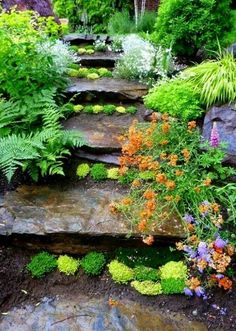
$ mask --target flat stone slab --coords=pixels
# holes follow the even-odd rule
[[[89,147],[100,152],[104,152],[121,151],[121,144],[118,138],[127,131],[132,122],[136,119],[140,122],[143,122],[145,119],[145,115],[147,111],[142,104],[140,105],[136,114],[135,115],[114,113],[113,115],[107,115],[103,113],[97,114],[90,114],[82,113],[75,116],[71,118],[64,122],[65,129],[70,130],[75,130],[80,131],[83,135],[85,142],[85,146]]]
[[[19,308],[13,308],[0,322],[0,330],[9,331],[28,331],[32,330],[37,331],[106,331],[165,331],[207,331],[207,329],[202,323],[189,321],[184,315],[168,312],[168,315],[149,307],[149,308],[129,300],[121,300],[117,301],[117,305],[112,307],[108,303],[108,299],[102,298],[91,299],[84,296],[73,296],[69,294],[66,296],[58,296],[55,298],[44,298],[39,302],[37,306],[29,304]]]
[[[126,194],[117,192],[114,183],[114,188],[100,190],[99,185],[97,187],[85,188],[83,183],[79,183],[75,185],[66,187],[60,186],[21,186],[16,191],[8,192],[4,197],[4,201],[2,207],[7,215],[3,214],[5,225],[9,231],[0,227],[0,235],[5,236],[7,231],[10,240],[12,238],[17,241],[22,239],[22,243],[27,242],[34,248],[45,248],[60,252],[72,252],[81,251],[81,246],[85,246],[91,250],[97,245],[104,249],[108,248],[109,246],[114,247],[123,242],[127,241],[126,237],[131,233],[131,224],[119,215],[114,215],[110,213],[109,208],[110,203],[121,199]],[[182,224],[173,217],[170,221],[165,223],[153,233],[159,241],[172,242],[178,238],[183,237],[184,231]],[[134,230],[132,230],[131,244],[134,240],[138,240],[141,244],[141,235]],[[3,219],[0,219],[1,224]]]
[[[71,85],[67,88],[66,93],[70,95],[73,94],[80,93],[80,98],[84,97],[89,94],[93,94],[97,96],[108,97],[115,97],[119,99],[128,100],[141,100],[143,96],[147,94],[148,90],[148,86],[138,83],[120,79],[108,78],[101,78],[96,80],[82,79],[71,79]]]
[[[87,34],[72,33],[65,36],[64,36],[63,40],[66,42],[68,42],[74,45],[78,45],[88,43],[93,43],[97,40],[105,41],[109,44],[112,40],[113,39],[106,35]]]
[[[89,67],[103,67],[110,68],[114,67],[115,63],[120,57],[121,56],[119,53],[109,52],[98,52],[91,55],[79,55],[80,60],[79,62],[82,66]]]

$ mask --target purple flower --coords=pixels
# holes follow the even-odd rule
[[[190,224],[194,224],[195,222],[195,220],[193,216],[189,214],[185,214],[184,218],[183,218],[186,222]]]
[[[217,274],[216,277],[217,279],[221,279],[225,277],[223,274]]]
[[[227,244],[226,241],[225,241],[219,237],[215,240],[214,245],[215,247],[221,249],[223,249],[226,245]]]
[[[188,254],[191,259],[192,259],[196,258],[197,254],[191,247],[187,246],[185,246],[184,249],[184,251]]]
[[[220,311],[221,316],[222,315],[226,315],[227,313],[227,308],[221,308]]]
[[[184,288],[184,294],[188,296],[193,296],[193,292],[188,288]]]
[[[210,140],[210,146],[213,147],[218,147],[220,142],[220,139],[219,134],[217,128],[217,123],[215,122],[213,122],[213,126],[211,131]]]
[[[200,286],[198,286],[195,290],[196,295],[199,297],[204,296],[205,292],[203,288]]]

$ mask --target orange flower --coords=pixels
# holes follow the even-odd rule
[[[181,242],[177,242],[176,245],[176,249],[180,251],[182,251],[184,248],[185,247],[183,243]]]
[[[169,156],[169,160],[170,160],[168,164],[172,166],[176,166],[176,164],[178,160],[178,156],[176,154],[172,154]]]
[[[193,243],[198,243],[199,241],[198,237],[195,235],[193,235],[189,237],[189,241]]]
[[[171,195],[168,195],[163,198],[167,201],[173,201],[174,199],[175,198]]]
[[[219,286],[224,288],[224,290],[227,290],[232,288],[232,282],[229,278],[225,276],[224,278],[219,279],[218,284],[219,282]]]
[[[125,174],[128,170],[128,167],[122,166],[121,168],[120,166],[119,173],[121,176]]]
[[[176,185],[174,181],[172,180],[167,180],[165,184],[166,188],[172,190],[176,187]]]
[[[234,247],[231,245],[227,245],[226,250],[227,248],[227,253],[229,256],[233,256],[233,255],[235,251]]]
[[[149,148],[153,147],[153,142],[150,140],[146,140],[144,144],[145,146]]]
[[[162,173],[159,173],[158,175],[157,173],[156,180],[158,183],[165,183],[167,179],[166,175]]]
[[[216,213],[219,212],[220,206],[220,205],[216,203],[212,203],[211,206],[212,210]]]
[[[164,122],[161,127],[162,128],[162,132],[166,134],[167,133],[169,132],[170,128],[171,127],[169,123],[165,122]]]
[[[151,122],[156,123],[158,119],[158,113],[154,112],[153,112],[150,117],[151,121]]]
[[[156,203],[155,200],[148,200],[145,205],[147,209],[151,210],[149,211],[154,211],[156,207]]]
[[[175,171],[175,175],[178,176],[182,176],[184,173],[184,171],[178,169]]]
[[[118,306],[118,301],[111,298],[109,298],[108,303],[110,307],[114,307]]]
[[[126,206],[131,205],[133,201],[132,200],[131,198],[127,197],[121,200],[121,204],[126,205]]]
[[[194,190],[196,193],[200,193],[201,190],[200,187],[195,187]]]
[[[151,211],[147,209],[145,210],[140,211],[140,213],[139,214],[141,218],[147,218],[148,219],[153,215],[152,211]]]
[[[160,145],[166,145],[170,142],[168,140],[164,139],[160,141]]]
[[[165,160],[167,157],[167,153],[163,152],[160,154],[160,159],[163,160]]]
[[[144,238],[143,239],[142,241],[146,244],[150,246],[154,243],[154,237],[151,235],[148,236]]]
[[[144,198],[149,200],[150,199],[154,199],[156,195],[154,191],[150,190],[146,190],[143,195]]]
[[[193,232],[195,229],[193,224],[188,223],[187,226],[187,228],[189,232]]]
[[[190,158],[190,153],[188,149],[186,148],[182,150],[182,153],[186,162],[188,162]]]
[[[204,186],[210,186],[212,181],[210,178],[208,178],[204,180],[203,183]]]
[[[198,268],[199,268],[203,270],[207,267],[208,264],[207,263],[205,260],[201,259],[200,261],[199,259],[197,264]]]
[[[138,230],[141,232],[146,230],[147,226],[147,220],[143,219],[143,221],[142,219],[138,225]]]
[[[132,188],[137,188],[141,186],[141,181],[137,179],[135,179],[132,183],[132,185],[131,183]]]
[[[117,206],[117,204],[113,203],[112,202],[109,206],[109,211],[113,214],[117,214],[119,212]]]
[[[209,211],[209,208],[210,206],[206,204],[201,204],[199,207],[200,214],[201,213],[203,214]]]
[[[162,113],[161,119],[164,121],[168,121],[169,120],[169,116],[168,113],[164,113],[163,115]]]
[[[189,286],[189,287],[191,290],[195,290],[196,288],[200,286],[201,283],[200,282],[198,278],[196,277],[191,277],[191,279],[187,282]]]
[[[196,128],[196,122],[195,121],[192,121],[188,122],[188,128],[191,132],[192,129]]]

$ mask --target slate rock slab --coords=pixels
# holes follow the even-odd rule
[[[166,330],[171,331],[207,331],[207,329],[202,323],[189,321],[185,316],[177,313],[165,315],[149,307],[148,308],[132,301],[124,300],[117,301],[117,306],[109,307],[108,299],[102,298],[91,299],[83,296],[76,297],[69,294],[65,297],[59,296],[55,298],[43,298],[38,306],[34,306],[29,304],[19,308],[12,309],[7,315],[3,317],[0,323],[0,330],[9,331],[43,331],[115,331],[162,331]]]
[[[236,166],[236,109],[234,105],[226,105],[219,107],[212,107],[207,113],[205,117],[203,126],[203,130],[202,134],[204,139],[209,141],[214,121],[217,123],[217,128],[221,142],[227,143],[226,151],[227,155],[225,161],[230,164]]]
[[[79,55],[80,63],[82,66],[91,67],[100,67],[113,68],[115,64],[116,61],[120,58],[120,54],[119,53],[109,52],[98,52],[91,55]]]

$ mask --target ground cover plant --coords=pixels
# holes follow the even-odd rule
[[[101,181],[109,179],[112,180],[118,180],[120,177],[119,172],[119,168],[117,167],[113,167],[109,168],[104,165],[105,164],[99,163],[95,163],[91,166],[87,163],[83,163],[78,165],[76,172],[76,174],[80,180],[81,179],[86,178],[89,174],[93,180],[97,181]]]
[[[70,78],[71,77],[85,78],[93,80],[103,77],[112,77],[112,72],[106,68],[92,68],[80,67],[82,68],[74,69],[70,69],[69,74]]]
[[[15,172],[18,168],[29,173],[34,180],[47,174],[63,174],[63,158],[69,154],[69,147],[80,146],[82,142],[81,134],[75,133],[70,133],[62,129],[60,122],[64,115],[64,110],[57,102],[57,96],[67,85],[68,68],[76,58],[74,53],[70,51],[67,45],[53,37],[49,37],[45,28],[40,22],[37,14],[28,11],[22,12],[13,11],[9,13],[1,12],[0,17],[0,24],[1,28],[0,37],[1,44],[0,57],[0,91],[1,95],[0,108],[0,168],[10,181]]]
[[[133,114],[137,112],[137,108],[134,106],[127,106],[121,105],[107,104],[87,105],[84,106],[80,104],[75,105],[71,104],[70,104],[65,107],[67,107],[72,108],[74,112],[79,113],[83,113],[81,112],[94,114],[103,113],[109,115],[111,115],[116,112],[119,113],[128,113]]]
[[[164,47],[172,47],[174,54],[181,56],[195,56],[200,49],[206,53],[218,49],[217,42],[217,37],[223,45],[224,43],[224,37],[232,30],[233,24],[233,12],[230,8],[231,0],[214,1],[216,0],[196,0],[192,1],[184,0],[162,0],[159,6],[155,30],[152,36],[152,40]],[[225,20],[221,20],[223,16]]]
[[[46,252],[41,252],[36,255],[31,259],[30,263],[27,264],[27,269],[31,274],[34,277],[38,278],[42,277],[46,274],[54,270],[57,266],[57,262],[56,258],[52,255]]]
[[[101,274],[103,269],[105,266],[106,261],[105,257],[103,253],[93,252],[89,252],[81,261],[81,265],[85,273],[92,276],[96,276]]]

